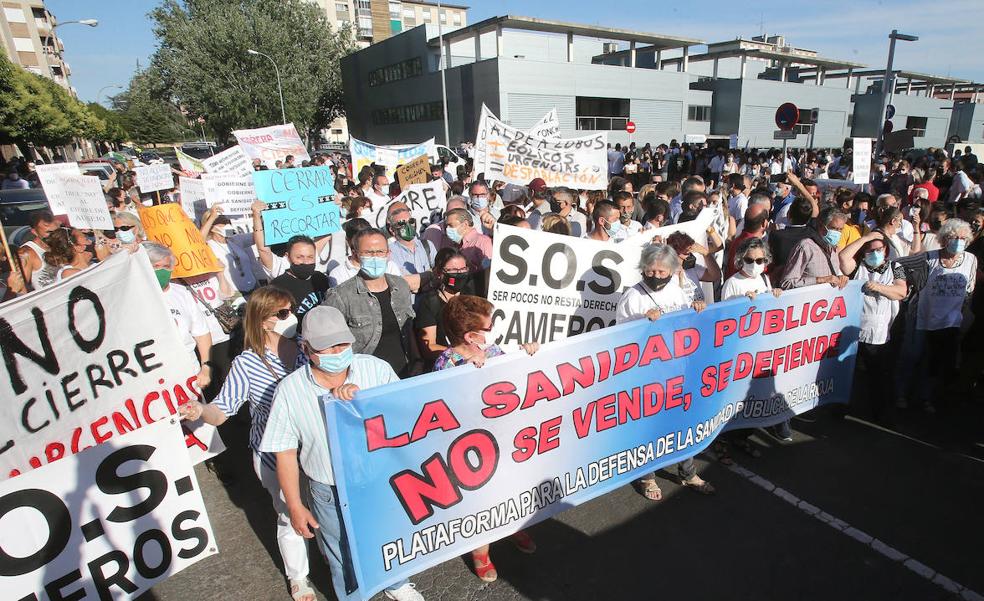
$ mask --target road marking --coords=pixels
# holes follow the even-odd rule
[[[958,594],[966,601],[984,601],[984,596],[943,575],[937,571],[861,530],[811,504],[753,472],[737,464],[726,466],[734,473],[746,479],[799,509],[801,511],[852,538],[892,561],[898,563],[932,583],[951,593]]]

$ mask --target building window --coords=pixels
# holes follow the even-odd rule
[[[426,23],[430,23],[432,20],[432,13],[430,9],[423,9],[422,11],[423,21]]]
[[[398,2],[389,1],[389,12],[391,20],[400,20],[401,16],[401,11],[402,5]]]
[[[444,9],[440,10],[439,17],[440,21],[442,24],[446,24],[447,20],[447,13]]]
[[[928,117],[921,117],[909,116],[906,120],[906,129],[913,130],[913,137],[924,137],[928,122]]]
[[[389,65],[370,71],[368,79],[370,88],[372,87],[403,80],[421,75],[423,72],[421,57],[415,57],[395,64]]]
[[[349,11],[349,5],[346,3],[336,3],[336,13],[340,15],[344,14],[347,15]]]
[[[374,125],[387,125],[426,121],[439,120],[443,118],[442,102],[422,103],[384,109],[377,109],[372,112],[372,120]]]
[[[707,122],[711,122],[711,106],[701,105],[688,105],[688,121]]]
[[[454,12],[453,15],[453,24],[456,25],[461,25],[462,23],[462,16],[460,12]]]
[[[578,130],[624,130],[630,114],[630,101],[626,99],[593,97],[576,97],[576,125]]]

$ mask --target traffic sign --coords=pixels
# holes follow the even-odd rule
[[[893,104],[888,104],[886,108],[886,119],[892,119],[896,113],[896,109]]]
[[[625,128],[626,132],[630,134],[634,133],[636,130],[636,125],[635,123],[631,121],[627,121]]]
[[[796,139],[797,135],[796,131],[790,130],[778,130],[774,132],[774,140],[791,140]]]
[[[788,131],[793,129],[799,120],[799,109],[795,104],[787,102],[779,106],[776,112],[775,119],[777,126],[780,130]]]

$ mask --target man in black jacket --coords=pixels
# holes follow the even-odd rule
[[[812,217],[813,205],[811,201],[798,195],[791,204],[789,212],[790,225],[783,229],[770,232],[768,236],[769,245],[773,260],[770,270],[772,281],[777,283],[781,280],[786,263],[793,249],[799,241],[806,237],[808,232],[806,227]]]

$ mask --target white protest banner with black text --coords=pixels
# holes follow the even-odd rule
[[[385,167],[385,172],[390,181],[394,181],[396,167],[422,156],[437,157],[434,137],[419,144],[401,145],[377,145],[353,138],[350,138],[350,151],[353,175],[356,178],[363,167],[374,163]]]
[[[70,225],[75,228],[86,229],[114,230],[113,222],[106,203],[106,199],[99,178],[95,176],[77,175],[63,175],[53,178],[45,189],[45,195],[50,203],[57,204],[60,208],[60,214],[65,214]]]
[[[531,136],[547,138],[560,138],[560,124],[557,109],[553,108],[538,122],[527,131]]]
[[[278,160],[282,161],[291,155],[295,160],[295,164],[299,166],[303,161],[310,160],[308,152],[293,123],[284,124],[246,130],[237,130],[232,132],[245,154],[251,159],[259,159],[269,168],[274,169]]]
[[[164,190],[169,190],[174,187],[173,178],[170,165],[165,163],[143,166],[138,166],[133,169],[136,175],[136,183],[142,194]]]
[[[257,199],[252,176],[241,176],[229,174],[211,174],[207,173],[202,175],[206,205],[208,209],[218,204],[221,205],[223,214],[230,216],[247,216],[252,214],[252,205]]]
[[[56,194],[52,194],[60,189],[59,182],[61,178],[81,175],[77,162],[70,162],[68,163],[37,164],[36,169],[41,185],[45,192],[51,212],[56,215],[61,215],[65,214],[65,210]]]
[[[0,584],[4,598],[24,601],[84,599],[132,599],[171,576],[218,552],[216,542],[192,465],[183,449],[181,428],[177,417],[170,417],[42,468],[0,483]]]
[[[146,253],[142,249],[133,254],[117,252],[102,263],[60,283],[0,305],[0,382],[7,392],[0,407],[0,480],[48,464],[176,413],[179,405],[201,397],[196,380],[199,367],[183,346]],[[188,446],[207,447],[207,443],[189,434]]]
[[[202,160],[206,173],[232,175],[242,177],[247,177],[254,173],[250,159],[239,145],[235,145],[211,157]]]
[[[416,219],[418,232],[422,232],[426,227],[432,223],[432,216],[442,214],[446,206],[447,202],[443,184],[441,180],[436,180],[428,183],[411,185],[397,197],[381,208],[374,207],[373,223],[376,228],[386,231],[386,220],[389,207],[393,204],[399,202],[406,204],[412,215]]]

